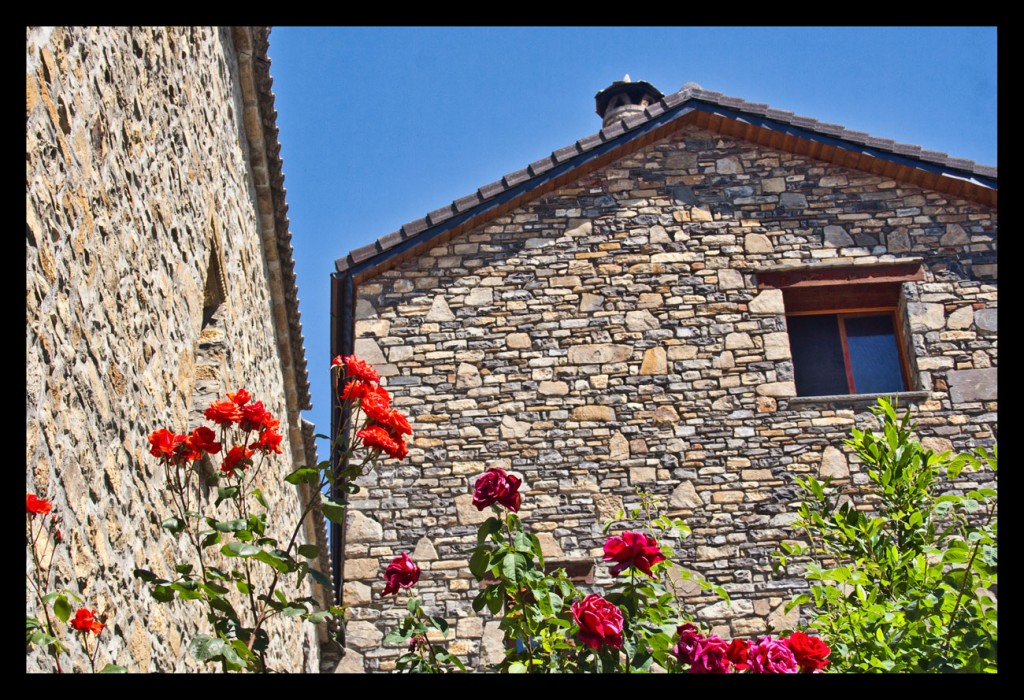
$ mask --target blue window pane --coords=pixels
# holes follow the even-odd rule
[[[897,344],[891,315],[845,317],[844,322],[856,393],[876,393],[902,391],[904,387]]]

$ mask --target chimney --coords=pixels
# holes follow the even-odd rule
[[[663,95],[658,89],[645,81],[632,82],[627,73],[623,80],[614,82],[608,87],[600,91],[595,95],[596,111],[603,121],[602,126],[607,126],[614,121],[627,117],[635,113],[642,113],[645,107],[661,99]]]

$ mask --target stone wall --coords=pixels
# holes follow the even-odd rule
[[[27,489],[53,500],[68,540],[57,552],[57,584],[78,591],[91,606],[111,614],[97,658],[138,671],[201,671],[185,646],[196,633],[208,631],[197,602],[156,603],[131,571],[139,566],[167,576],[171,558],[187,549],[158,526],[171,509],[161,467],[148,453],[147,437],[155,428],[194,426],[198,409],[213,395],[244,386],[282,421],[281,434],[299,434],[296,409],[289,415],[252,174],[243,123],[237,59],[230,30],[210,28],[29,28],[27,36],[27,247],[26,430]],[[289,621],[272,632],[271,665],[277,668],[317,670],[317,642],[312,626]],[[279,480],[301,458],[286,438],[263,483],[276,528],[294,525],[300,506],[297,490]],[[28,670],[49,670],[50,662],[34,653],[27,658]],[[204,324],[204,308],[218,312]]]
[[[397,405],[413,419],[415,448],[401,466],[390,462],[362,482],[345,549],[345,601],[355,606],[348,628],[348,669],[388,670],[401,650],[380,648],[381,636],[401,618],[405,609],[381,598],[383,568],[391,557],[408,550],[425,571],[416,589],[431,613],[445,615],[458,634],[450,648],[474,665],[497,661],[503,653],[496,621],[475,617],[469,603],[478,588],[466,565],[478,522],[485,518],[470,503],[473,482],[490,465],[513,470],[524,478],[522,516],[553,556],[599,560],[604,540],[600,524],[621,506],[636,505],[635,486],[660,495],[666,512],[684,517],[694,533],[678,551],[680,563],[724,585],[733,598],[731,607],[690,590],[698,619],[727,636],[763,633],[765,619],[783,627],[797,619],[782,610],[801,578],[772,576],[769,554],[788,532],[795,474],[832,475],[840,484],[867,482],[843,442],[852,427],[870,424],[869,401],[796,399],[782,291],[758,288],[758,272],[783,266],[924,261],[925,280],[903,283],[901,309],[915,378],[902,402],[915,408],[928,446],[945,449],[993,443],[996,429],[996,213],[986,206],[684,126],[680,132],[358,285],[356,353],[379,366]],[[609,583],[608,566],[596,565],[596,584]]]

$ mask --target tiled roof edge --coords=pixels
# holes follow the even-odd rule
[[[269,180],[274,206],[275,236],[285,294],[284,301],[289,322],[290,345],[300,408],[308,411],[311,407],[310,386],[299,307],[298,292],[293,251],[284,185],[283,162],[280,156],[279,130],[276,121],[275,97],[272,88],[273,80],[270,74],[270,59],[268,53],[270,26],[252,28],[254,77],[258,94],[258,102],[263,129]]]
[[[482,206],[548,170],[532,167],[545,159],[555,163],[565,163],[586,154],[596,146],[627,138],[642,126],[656,120],[670,121],[690,102],[695,101],[756,117],[760,121],[767,120],[809,131],[826,137],[873,149],[881,154],[890,153],[899,160],[910,159],[993,180],[997,180],[997,167],[978,164],[971,160],[954,157],[942,152],[925,150],[920,146],[898,143],[892,140],[873,136],[865,132],[847,129],[841,125],[823,122],[788,111],[776,109],[762,103],[754,103],[720,93],[690,86],[668,95],[650,107],[627,120],[615,121],[594,134],[552,152],[550,156],[483,186],[470,196],[478,196],[477,208]],[[401,226],[405,234],[401,239],[391,233],[336,260],[336,272],[341,273],[377,255],[385,254],[399,242],[420,235],[435,227],[434,218],[429,216]],[[465,201],[464,197],[432,213],[443,211],[465,213],[471,210],[456,204]],[[376,252],[368,256],[371,247]],[[439,224],[450,218],[446,216]]]

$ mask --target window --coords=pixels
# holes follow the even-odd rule
[[[896,320],[893,311],[884,312],[791,314],[786,317],[794,368],[795,382],[798,396],[842,394],[898,392],[906,389],[903,366],[897,341]]]
[[[919,264],[891,264],[853,268],[822,267],[783,271],[770,271],[759,275],[759,286],[782,289],[797,396],[807,396],[892,393],[910,390],[910,374],[899,307],[902,283],[923,278]]]

